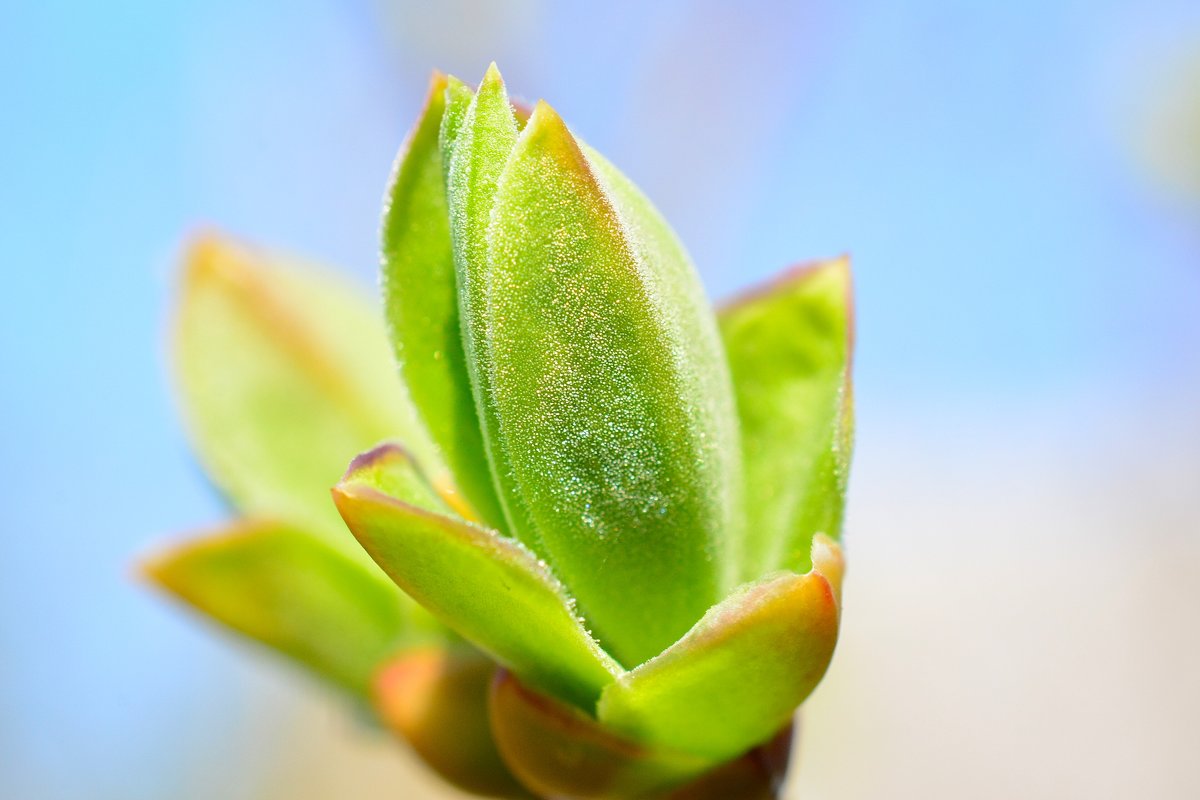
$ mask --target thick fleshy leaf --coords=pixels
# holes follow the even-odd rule
[[[850,370],[852,321],[849,261],[841,259],[791,271],[780,279],[725,306],[720,313],[720,325],[733,376],[742,431],[747,519],[742,577],[749,581],[775,569],[808,570],[811,538],[820,532],[835,539],[840,537],[853,434]]]
[[[658,657],[623,675],[605,690],[598,707],[599,721],[636,741],[697,754],[721,763],[767,740],[781,728],[821,679],[830,661],[837,639],[839,616],[836,581],[840,580],[842,559],[838,545],[822,535],[813,544],[814,569],[807,574],[779,573],[744,587],[710,610],[688,634]]]
[[[582,800],[621,800],[651,796],[672,788],[711,768],[711,763],[696,756],[643,746],[617,736],[577,709],[528,689],[510,674],[501,673],[493,685],[490,700],[491,724],[499,751],[512,772],[526,785],[541,797],[567,797]]]
[[[592,147],[581,145],[591,168],[626,229],[628,238],[641,262],[650,267],[646,272],[652,296],[665,298],[664,317],[674,339],[692,344],[679,350],[683,377],[693,383],[683,392],[702,405],[698,413],[705,419],[704,451],[696,467],[717,473],[707,481],[721,494],[716,512],[725,513],[722,540],[733,543],[741,538],[743,521],[741,483],[736,477],[741,472],[740,443],[731,378],[716,319],[691,260],[672,228],[635,184]],[[722,578],[726,589],[739,583],[739,551],[732,546],[722,555],[726,568]]]
[[[536,108],[506,163],[491,214],[486,270],[475,278],[486,299],[473,324],[481,333],[475,347],[487,353],[485,401],[500,427],[484,429],[491,449],[507,467],[502,494],[515,533],[552,564],[606,648],[624,663],[638,664],[680,637],[722,593],[725,565],[723,543],[730,529],[734,486],[741,477],[730,470],[733,414],[720,415],[723,375],[715,336],[693,336],[704,311],[692,307],[703,300],[688,266],[663,259],[657,233],[636,242],[655,222],[622,218],[620,211],[640,212],[633,202],[612,202],[566,125],[544,102]]]
[[[317,538],[283,523],[245,522],[177,546],[143,563],[142,572],[158,586],[219,623],[286,655],[357,694],[366,695],[378,666],[403,648],[438,638],[436,631],[419,629],[420,621],[410,616],[409,606],[382,574],[353,560]]]
[[[327,493],[351,457],[385,439],[399,438],[443,481],[433,447],[422,428],[394,368],[385,330],[375,305],[338,279],[271,259],[257,252],[212,235],[197,240],[190,250],[178,314],[175,357],[184,414],[197,450],[210,475],[237,507],[250,516],[279,519],[318,535],[361,560],[363,555],[338,518]]]
[[[662,800],[750,800],[779,800],[790,762],[794,729],[792,725],[788,726],[767,743],[756,748],[741,757],[720,766],[690,783],[666,794]]]
[[[439,132],[440,157],[443,170],[443,192],[450,178],[450,167],[453,160],[454,147],[474,98],[474,92],[465,83],[453,76],[447,76],[443,99],[444,109]]]
[[[333,494],[343,518],[365,549],[401,588],[439,619],[536,687],[588,709],[593,706],[602,688],[621,670],[596,644],[576,616],[561,585],[541,562],[518,542],[470,522],[418,508],[389,493],[390,488],[408,479],[392,476],[409,468],[394,449],[383,448],[360,458]]]
[[[390,333],[411,398],[455,479],[458,488],[478,518],[495,527],[504,523],[488,466],[465,361],[460,330],[454,261],[452,252],[439,132],[446,107],[447,79],[435,74],[422,115],[402,148],[394,169],[384,217],[382,287]]]
[[[582,712],[527,689],[512,675],[501,671],[493,684],[490,702],[492,728],[504,758],[521,780],[543,797],[565,797],[594,800],[731,800],[774,800],[787,769],[792,733],[790,724],[767,744],[715,768],[706,760],[687,754],[647,747],[615,735]]]
[[[512,775],[501,758],[492,735],[487,706],[489,691],[496,668],[494,662],[466,645],[453,648],[433,647],[419,648],[405,653],[388,664],[378,675],[374,685],[375,706],[383,722],[409,744],[436,771],[449,782],[471,793],[490,797],[525,798],[530,796]]]
[[[520,514],[509,501],[504,487],[512,470],[504,460],[505,452],[496,446],[497,425],[494,409],[487,399],[490,395],[491,367],[483,327],[487,322],[481,311],[485,297],[483,284],[487,253],[486,233],[498,179],[518,133],[517,122],[498,71],[493,63],[464,112],[465,88],[459,84],[447,95],[448,109],[442,128],[443,159],[448,165],[446,180],[452,246],[456,272],[461,333],[475,405],[484,438],[483,454],[499,491],[506,515],[505,531],[519,533],[524,528],[513,525],[514,514]],[[461,114],[462,120],[455,131],[454,122]]]

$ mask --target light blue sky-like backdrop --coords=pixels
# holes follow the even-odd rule
[[[1033,462],[1045,430],[1067,430],[1079,442],[1118,435],[1119,422],[1194,406],[1200,395],[1200,222],[1195,199],[1165,191],[1140,150],[1161,93],[1171,90],[1172,65],[1200,46],[1200,4],[1183,0],[1143,2],[747,2],[471,3],[365,2],[17,2],[0,13],[0,287],[0,797],[36,800],[231,796],[193,793],[203,763],[235,770],[255,758],[224,740],[230,726],[244,726],[238,680],[248,656],[173,612],[129,578],[130,556],[167,534],[216,522],[223,513],[192,462],[176,420],[166,376],[163,335],[180,243],[202,223],[338,265],[366,282],[373,280],[380,199],[390,164],[436,65],[474,82],[495,58],[515,94],[550,100],[577,130],[638,180],[677,227],[714,297],[726,296],[797,260],[852,253],[858,289],[859,459],[866,466],[883,442],[951,437],[969,474],[974,437],[996,439],[995,427]]]

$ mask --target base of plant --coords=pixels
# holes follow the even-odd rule
[[[789,763],[794,726],[789,724],[770,741],[717,768],[693,755],[645,747],[613,734],[578,709],[528,689],[507,671],[498,670],[491,686],[488,708],[495,740],[502,757],[517,779],[540,797],[556,800],[719,800],[773,800],[778,797]]]

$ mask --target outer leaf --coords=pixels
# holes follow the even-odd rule
[[[564,590],[547,568],[519,543],[477,525],[410,505],[385,492],[397,471],[407,470],[393,449],[382,448],[359,459],[333,493],[340,512],[362,545],[398,585],[439,619],[537,687],[586,708],[593,706],[601,689],[621,670],[595,643],[574,614]]]
[[[737,759],[726,763],[693,782],[667,794],[663,800],[728,800],[733,797],[742,800],[779,800],[790,761],[793,737],[793,728],[790,724],[767,743],[758,747]]]
[[[383,225],[383,292],[390,333],[411,397],[466,500],[481,519],[494,526],[503,524],[503,512],[497,500],[484,449],[462,345],[453,254],[451,246],[439,132],[446,107],[447,78],[435,74],[422,115],[400,152],[393,173]]]
[[[497,743],[506,762],[522,781],[543,797],[565,797],[595,800],[650,800],[774,800],[787,768],[791,739],[790,725],[768,744],[714,769],[709,761],[692,755],[643,746],[614,734],[578,710],[531,691],[506,672],[498,674],[490,695],[491,721]]]
[[[704,772],[713,765],[693,755],[646,747],[622,738],[603,728],[581,711],[529,690],[511,675],[501,674],[493,685],[490,697],[490,714],[493,732],[501,755],[517,777],[540,797],[566,797],[584,800],[626,800],[648,796],[673,787]]]
[[[304,532],[284,524],[269,522],[246,522],[184,544],[143,564],[144,573],[162,588],[223,625],[279,651],[355,693],[365,695],[378,665],[401,649],[434,636],[414,628],[401,597],[386,578]]]
[[[394,370],[386,335],[374,307],[341,281],[312,272],[288,268],[226,240],[207,235],[191,247],[179,311],[175,345],[183,408],[195,445],[208,471],[237,507],[250,515],[283,520],[314,533],[361,560],[362,554],[342,524],[326,494],[349,458],[385,438],[400,437],[428,465],[438,461]],[[442,480],[435,465],[435,479]]]
[[[690,307],[702,296],[680,285],[679,267],[647,263],[655,245],[633,241],[642,226],[622,219],[562,120],[544,103],[538,105],[514,149],[500,182],[488,232],[490,260],[481,284],[487,301],[474,325],[484,333],[489,373],[485,403],[493,410],[500,429],[484,431],[510,471],[503,496],[516,532],[554,565],[607,649],[624,663],[635,664],[653,656],[684,633],[719,596],[722,586],[722,544],[730,517],[731,485],[738,479],[718,446],[733,419],[721,420],[697,371],[714,361],[704,339],[684,335],[701,312]]]
[[[780,573],[743,588],[710,610],[687,635],[661,655],[624,675],[604,691],[598,710],[600,722],[635,740],[700,755],[721,763],[771,738],[787,721],[824,675],[836,644],[839,622],[837,590],[828,576],[841,576],[841,556],[837,545],[824,536],[815,541],[813,559],[818,566],[809,574]]]
[[[743,437],[748,519],[743,575],[748,581],[774,569],[807,570],[812,537],[819,532],[836,539],[840,536],[853,435],[850,371],[852,324],[849,263],[841,259],[789,272],[785,277],[723,308],[719,318],[734,381]]]
[[[432,767],[449,782],[473,794],[510,798],[530,797],[508,770],[498,752],[492,735],[487,709],[489,689],[496,668],[494,663],[472,648],[463,646],[451,649],[436,647],[421,648],[405,653],[381,671],[375,683],[375,704],[384,722],[395,731]]]

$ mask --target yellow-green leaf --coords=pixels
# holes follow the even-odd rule
[[[411,398],[453,476],[457,487],[479,519],[493,526],[503,525],[503,513],[499,505],[487,462],[463,350],[439,133],[446,108],[447,80],[439,74],[433,78],[424,110],[396,160],[384,215],[382,288],[390,333]]]
[[[277,259],[211,234],[196,241],[190,250],[175,330],[175,363],[185,419],[191,436],[208,473],[238,509],[247,515],[282,520],[312,533],[361,559],[361,552],[341,522],[328,494],[351,457],[385,439],[399,439],[412,449],[441,484],[445,475],[396,373],[382,319],[374,304],[338,278]]]
[[[744,587],[711,609],[687,635],[659,656],[620,677],[604,691],[597,711],[600,721],[625,736],[648,745],[666,747],[723,762],[767,741],[781,728],[821,679],[832,657],[839,626],[838,584],[841,573],[841,555],[837,545],[822,535],[814,541],[814,570],[804,575],[780,572]]]
[[[853,417],[850,372],[852,325],[849,261],[840,259],[788,272],[784,277],[723,307],[719,320],[732,372],[742,433],[747,519],[742,577],[749,581],[778,568],[806,572],[813,535],[821,533],[835,539],[840,537],[853,436]]]
[[[510,470],[495,442],[496,422],[493,409],[489,402],[491,372],[480,310],[484,301],[482,271],[487,255],[486,231],[499,175],[518,133],[517,122],[498,71],[493,63],[476,93],[463,110],[470,91],[458,82],[447,95],[448,110],[442,126],[442,156],[447,165],[446,181],[450,230],[457,281],[457,294],[461,333],[476,411],[483,435],[484,448],[477,457],[490,471],[500,495],[506,518],[501,530],[512,533],[515,510],[503,488]]]
[[[376,669],[403,648],[438,638],[439,634],[412,617],[411,608],[382,574],[357,562],[304,531],[282,523],[257,521],[238,523],[225,530],[200,537],[162,553],[142,564],[144,574],[161,588],[208,617],[295,660],[354,693],[366,697]]]
[[[388,493],[390,488],[406,485],[409,466],[393,449],[383,448],[360,458],[333,494],[345,521],[366,550],[400,587],[441,621],[537,687],[586,708],[593,705],[602,689],[621,670],[596,644],[576,616],[561,585],[541,562],[519,543],[496,532],[452,516],[422,509]]]
[[[726,574],[725,544],[732,533],[736,457],[732,414],[716,335],[695,335],[706,311],[690,267],[642,207],[624,194],[615,203],[564,123],[546,103],[538,105],[506,162],[487,230],[488,260],[474,279],[485,301],[474,306],[475,352],[486,353],[485,401],[499,427],[484,427],[496,463],[505,464],[502,496],[515,532],[553,566],[605,647],[625,664],[636,664],[650,658],[683,634],[724,591]]]

